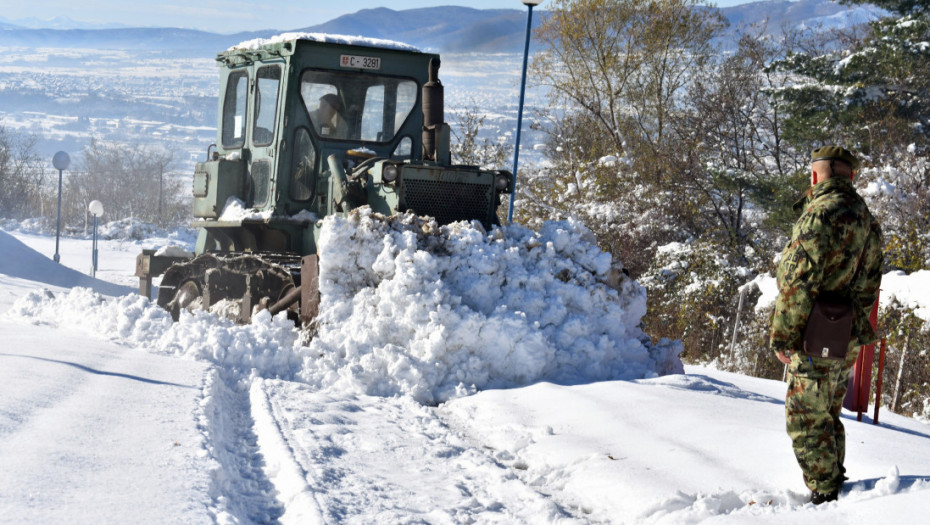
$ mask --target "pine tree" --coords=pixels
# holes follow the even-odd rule
[[[925,151],[930,134],[930,22],[930,9],[924,1],[910,0],[869,1],[897,14],[870,23],[870,33],[848,47],[821,54],[794,53],[770,66],[796,76],[800,80],[790,87],[776,92],[775,96],[785,102],[791,116],[788,120],[786,133],[791,141],[802,147],[831,143],[845,144],[877,161],[881,157],[894,156],[910,144],[917,144],[919,151]],[[846,3],[866,3],[859,0],[847,0]]]
[[[876,6],[903,16],[911,14],[926,14],[930,9],[930,5],[924,0],[841,0],[840,3],[846,5],[867,4]]]

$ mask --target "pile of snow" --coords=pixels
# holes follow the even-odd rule
[[[157,249],[154,255],[157,257],[184,257],[191,258],[195,256],[194,252],[187,250],[180,246],[169,244]]]
[[[24,233],[43,234],[55,232],[55,224],[48,225],[49,221],[43,217],[35,217],[18,221],[14,219],[0,219],[0,230],[5,230],[9,232],[19,231]]]
[[[103,239],[123,239],[142,240],[155,237],[164,236],[165,232],[153,224],[145,222],[137,218],[133,217],[108,222],[98,226],[98,236]]]
[[[218,219],[220,221],[232,222],[253,221],[267,221],[274,217],[277,221],[285,220],[289,220],[296,223],[302,223],[315,222],[319,220],[316,214],[307,210],[301,210],[295,214],[290,216],[274,216],[274,210],[261,210],[246,206],[245,202],[234,196],[228,198]]]
[[[357,46],[419,52],[419,48],[403,43],[389,40],[358,36],[302,32],[287,32],[268,38],[258,38],[242,42],[229,48],[228,51],[245,50],[256,50],[264,46],[295,40],[305,40],[324,43],[332,43]]]
[[[578,222],[547,222],[538,233],[516,224],[485,233],[478,224],[457,223],[439,228],[412,215],[384,218],[363,207],[346,218],[327,218],[320,244],[321,306],[320,329],[310,346],[320,357],[303,371],[308,382],[338,385],[378,395],[409,394],[426,403],[438,402],[482,389],[518,386],[544,380],[568,384],[607,379],[632,379],[681,372],[680,344],[666,342],[654,347],[638,326],[646,310],[645,290],[613,267],[610,255],[597,248],[589,231]],[[619,280],[614,289],[606,284],[611,278]]]
[[[179,323],[173,323],[169,313],[143,296],[131,294],[116,298],[105,297],[89,289],[78,287],[63,293],[55,294],[47,290],[33,291],[18,299],[9,310],[8,315],[23,318],[32,322],[75,328],[119,342],[160,354],[183,356],[220,364],[227,368],[246,373],[252,370],[267,377],[292,377],[300,370],[302,350],[298,341],[299,335],[293,324],[283,314],[273,319],[266,311],[258,314],[251,325],[239,325],[205,311],[183,312]]]
[[[178,323],[146,299],[135,295],[109,300],[82,288],[61,295],[33,292],[16,301],[10,315],[81,328],[160,353],[203,359],[260,375],[301,381],[320,387],[382,396],[409,395],[423,403],[436,403],[484,389],[519,386],[542,381],[573,384],[610,379],[637,379],[682,372],[680,343],[666,341],[654,346],[638,326],[647,306],[643,288],[623,275],[610,256],[594,246],[588,230],[576,222],[547,223],[538,233],[520,226],[508,226],[485,233],[479,224],[458,223],[440,228],[411,215],[386,219],[363,208],[345,218],[327,217],[320,244],[321,310],[309,345],[283,315],[273,318],[265,312],[256,315],[251,325],[239,326],[205,312],[184,313]]]
[[[219,221],[231,221],[240,222],[244,220],[267,220],[272,217],[274,210],[258,211],[254,209],[246,207],[245,203],[237,197],[232,196],[228,198],[223,210],[218,218]]]

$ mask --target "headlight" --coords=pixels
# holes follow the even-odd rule
[[[509,172],[504,171],[498,173],[495,177],[494,183],[497,190],[502,192],[508,190],[510,186],[511,180],[511,176]]]
[[[382,180],[387,183],[394,183],[398,179],[399,173],[399,169],[397,165],[393,164],[387,164],[383,166],[382,175]]]

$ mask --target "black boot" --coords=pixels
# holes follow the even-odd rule
[[[812,492],[811,497],[811,503],[818,505],[823,503],[837,500],[839,491],[835,489],[834,491],[826,493],[817,492],[817,491]]]

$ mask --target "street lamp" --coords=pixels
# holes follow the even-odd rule
[[[70,157],[65,151],[58,151],[53,157],[53,166],[59,171],[58,186],[58,208],[57,215],[56,238],[55,253],[53,258],[56,263],[60,262],[59,248],[59,244],[61,220],[62,177],[62,171],[67,169],[70,163]]]
[[[94,200],[89,203],[88,209],[94,218],[93,229],[92,260],[92,267],[91,276],[94,277],[98,266],[98,256],[97,233],[97,221],[98,217],[102,216],[104,210],[101,202],[97,200]]]
[[[525,36],[525,42],[520,91],[516,135],[516,143],[514,153],[514,162],[513,171],[514,183],[511,191],[507,222],[511,224],[513,213],[516,190],[516,183],[520,145],[520,140],[522,125],[522,120],[528,59],[528,52],[531,34],[533,7],[541,4],[543,0],[521,0],[522,3],[528,7],[528,11]]]

